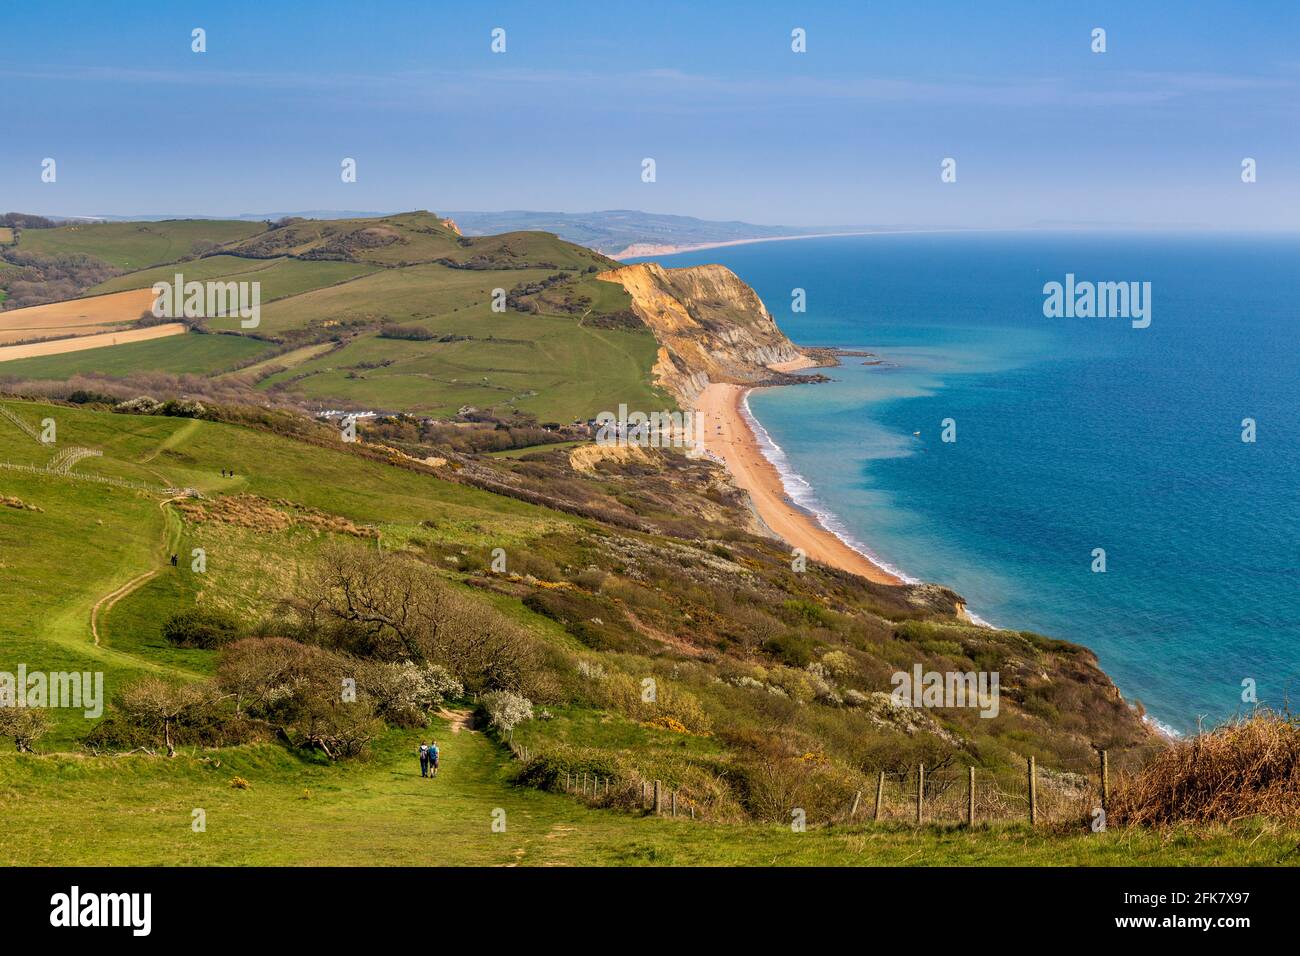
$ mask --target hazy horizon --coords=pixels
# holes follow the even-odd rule
[[[646,11],[579,2],[563,20],[515,2],[470,10],[285,3],[268,19],[262,6],[238,3],[212,10],[109,9],[82,2],[5,11],[0,76],[7,93],[7,149],[0,158],[0,207],[59,216],[238,215],[254,210],[631,210],[797,227],[896,224],[918,227],[1029,228],[1042,221],[1084,227],[1261,230],[1296,229],[1300,197],[1300,57],[1295,47],[1300,7],[1287,3],[1184,5],[1161,0],[1134,10],[1113,2],[1064,11],[1016,2],[989,11],[955,3],[774,10],[724,3],[705,11],[673,2]],[[940,182],[940,163],[957,160],[957,182]],[[340,163],[356,160],[357,182],[341,182]],[[1256,160],[1258,181],[1242,183],[1243,159]],[[193,28],[206,30],[206,53],[191,51]],[[41,182],[45,158],[57,160],[57,181]],[[1093,53],[1092,30],[1106,30],[1106,53]],[[795,28],[806,30],[806,53],[791,51]],[[645,157],[656,160],[655,182],[641,181]],[[495,28],[505,29],[505,53],[491,52]]]

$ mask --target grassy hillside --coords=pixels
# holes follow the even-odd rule
[[[202,319],[209,329],[245,334],[263,341],[242,347],[221,336],[192,337],[0,363],[0,379],[61,382],[77,374],[122,379],[146,393],[164,386],[156,373],[230,379],[235,375],[282,403],[315,402],[449,416],[468,404],[506,418],[520,413],[558,422],[589,418],[624,401],[637,408],[668,408],[672,401],[650,386],[656,340],[630,316],[627,294],[592,275],[614,264],[602,256],[541,232],[465,238],[432,213],[418,212],[372,219],[326,221],[291,220],[273,225],[198,221],[111,224],[26,230],[20,249],[24,254],[50,256],[76,254],[90,259],[70,266],[62,260],[23,259],[23,301],[40,300],[39,289],[64,289],[64,297],[142,289],[180,274],[188,281],[258,282],[261,290],[261,325],[245,330],[236,316]],[[286,363],[267,361],[248,373],[259,351],[292,352]],[[189,380],[188,394],[203,394],[203,384]],[[510,304],[504,313],[491,307],[504,296]]]
[[[181,273],[186,281],[214,280],[260,282],[263,303],[347,281],[375,271],[376,267],[358,263],[338,262],[307,262],[286,258],[266,260],[248,259],[226,255],[216,255],[196,260],[133,272],[107,281],[91,289],[92,294],[150,287],[157,281],[173,283],[175,274]]]
[[[0,461],[40,467],[63,447],[98,449],[65,475],[0,468],[0,587],[11,596],[0,619],[2,657],[36,670],[103,670],[113,699],[148,674],[199,686],[217,674],[225,651],[179,646],[162,637],[162,623],[195,608],[236,620],[248,637],[285,632],[284,610],[342,547],[392,583],[411,573],[519,637],[533,662],[518,677],[535,710],[512,734],[529,759],[513,761],[500,733],[444,715],[426,729],[390,725],[359,758],[339,761],[271,739],[204,745],[200,725],[184,728],[177,759],[156,755],[95,756],[82,743],[124,716],[116,702],[98,722],[62,709],[34,757],[0,752],[0,859],[7,863],[319,863],[325,846],[339,863],[959,863],[1278,862],[1295,836],[1270,824],[1198,830],[1193,838],[1138,830],[1092,835],[1084,817],[1092,745],[1110,747],[1116,766],[1151,742],[1084,649],[1032,635],[974,628],[954,618],[951,597],[937,588],[887,588],[814,565],[794,575],[781,548],[743,532],[743,503],[718,487],[714,466],[667,455],[575,473],[561,448],[516,458],[460,459],[433,470],[397,453],[382,427],[360,445],[344,445],[326,428],[283,416],[232,410],[223,422],[4,400],[0,406],[30,424],[53,417],[60,442],[52,451],[0,416]],[[933,668],[998,668],[1003,674],[1002,714],[993,721],[953,710],[901,716],[873,703],[894,669],[914,662]],[[866,825],[846,819],[853,791],[872,792],[877,769],[889,772],[890,821],[907,819],[909,773],[925,762],[932,788],[978,767],[986,827]],[[647,820],[627,800],[651,779],[661,779],[697,819]],[[1040,761],[1040,797],[1051,825],[1033,832],[1017,821],[1025,755]],[[617,781],[613,797],[588,800],[562,792],[564,773],[593,773]],[[412,749],[431,734],[444,746],[444,773],[434,782],[418,778]],[[960,790],[927,792],[928,816],[940,821]],[[807,834],[788,827],[791,806],[808,813]],[[195,806],[209,814],[206,835],[188,829]],[[168,487],[196,489],[203,497],[168,499]],[[508,814],[506,834],[490,829],[497,807]],[[451,709],[461,715],[476,706],[469,690]],[[189,566],[195,548],[206,554],[205,570]],[[641,692],[648,677],[658,690],[650,704]],[[491,571],[496,548],[507,569]]]
[[[367,764],[339,767],[298,759],[272,747],[248,748],[169,761],[141,756],[122,758],[0,756],[0,864],[7,865],[290,865],[313,866],[433,865],[912,866],[954,865],[1057,866],[1278,865],[1292,858],[1294,833],[1256,824],[1191,831],[1083,833],[1049,836],[1015,825],[968,830],[944,826],[854,825],[794,832],[786,826],[721,824],[641,817],[590,808],[571,798],[511,785],[511,764],[482,733],[452,731],[439,719],[428,733],[394,733]],[[437,737],[445,766],[437,780],[421,779],[413,755],[419,740]],[[192,832],[194,808],[206,812],[206,832]],[[493,811],[505,810],[506,832],[492,832]],[[250,790],[234,789],[229,782],[237,775],[250,783]],[[77,826],[67,825],[75,806]]]
[[[174,262],[217,245],[246,239],[265,230],[264,223],[214,220],[173,220],[158,222],[129,222],[76,224],[47,229],[24,229],[17,251],[45,256],[68,255],[89,255],[124,270],[137,270],[164,263]]]

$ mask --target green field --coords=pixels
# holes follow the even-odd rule
[[[180,273],[185,281],[259,282],[262,314],[256,334],[291,348],[281,372],[259,383],[263,390],[282,390],[285,398],[356,403],[384,410],[453,416],[465,404],[507,416],[516,411],[561,421],[588,418],[621,402],[640,408],[670,408],[671,400],[650,385],[658,344],[645,329],[601,327],[600,316],[627,313],[630,302],[620,286],[595,280],[590,273],[612,265],[604,257],[543,232],[462,238],[431,213],[418,212],[371,219],[293,222],[267,230],[265,224],[192,220],[151,223],[109,223],[26,230],[22,250],[46,254],[81,253],[130,271],[85,290],[86,295],[146,288]],[[123,378],[151,373],[220,376],[245,371],[247,360],[268,347],[262,343],[241,344],[226,336],[187,337],[15,361],[0,368],[0,376],[60,380],[85,371]],[[569,280],[535,298],[531,311],[491,309],[496,292],[553,285],[562,272]],[[441,341],[383,337],[384,325],[415,326]],[[240,316],[207,318],[213,331],[242,332]]]
[[[422,265],[401,269],[382,270],[357,280],[284,299],[263,309],[261,332],[273,334],[314,324],[328,326],[385,319],[402,324],[431,318],[491,300],[493,288],[544,277],[547,273],[539,270],[521,270],[518,275],[502,276],[498,273],[451,269],[440,265]],[[237,320],[213,321],[213,327],[237,328]],[[352,264],[310,263],[311,266]]]
[[[25,229],[18,248],[23,252],[44,255],[89,255],[122,269],[137,270],[178,260],[195,253],[196,243],[213,243],[219,245],[245,239],[266,230],[264,223],[212,220],[174,220],[158,222],[122,222],[67,225],[49,229]]]
[[[399,340],[370,335],[360,337],[343,349],[267,379],[260,387],[267,388],[293,377],[292,390],[309,398],[340,398],[377,407],[449,415],[465,404],[485,408],[508,406],[536,414],[542,420],[568,421],[592,416],[626,401],[633,408],[665,408],[672,402],[648,384],[648,370],[654,360],[658,344],[649,331],[627,332],[585,327],[573,317],[493,313],[487,306],[475,306],[422,322],[436,333],[469,337],[451,342]]]
[[[81,372],[90,371],[119,376],[147,372],[163,372],[173,374],[211,374],[272,348],[267,342],[242,336],[183,334],[163,338],[62,354],[20,359],[0,363],[0,378],[64,380]]]
[[[245,259],[232,256],[220,255],[135,272],[109,280],[91,289],[92,295],[150,287],[156,282],[174,283],[175,274],[180,273],[184,282],[218,280],[260,283],[262,304],[350,280],[375,271],[378,267],[360,263],[340,262],[310,262],[285,258],[271,260]]]

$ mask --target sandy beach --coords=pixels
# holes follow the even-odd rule
[[[741,403],[749,387],[740,385],[716,383],[706,387],[696,400],[696,414],[703,417],[706,449],[725,462],[736,484],[748,492],[760,517],[770,529],[793,547],[802,548],[808,558],[860,575],[877,583],[900,584],[901,580],[878,566],[843,542],[811,515],[797,508],[786,496],[779,474],[763,453],[741,410]],[[816,365],[812,358],[771,366],[777,371],[791,371]]]
[[[620,261],[632,258],[673,255],[680,253],[761,243],[827,238],[871,236],[882,235],[926,234],[981,231],[986,230],[958,229],[877,229],[873,230],[819,233],[808,233],[695,243],[677,244],[641,242],[634,243],[617,252],[606,253],[611,258]]]

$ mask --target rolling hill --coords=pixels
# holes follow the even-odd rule
[[[668,454],[576,472],[563,449],[504,460],[452,457],[432,467],[395,449],[379,431],[355,446],[293,416],[188,407],[179,416],[3,400],[0,422],[0,588],[25,600],[7,603],[0,634],[5,659],[34,670],[103,672],[109,705],[97,720],[63,709],[36,748],[47,756],[0,753],[0,858],[7,862],[318,864],[328,845],[332,863],[957,863],[1274,862],[1290,848],[1284,831],[1212,827],[1186,843],[1139,831],[1090,834],[1081,815],[1093,797],[1077,790],[1096,742],[1137,758],[1150,740],[1084,649],[1032,635],[975,628],[954,616],[953,595],[931,587],[886,588],[817,565],[793,576],[779,544],[741,531],[743,501],[719,492],[717,466]],[[340,551],[382,569],[390,584],[414,572],[468,615],[514,635],[531,663],[516,677],[534,712],[507,737],[472,720],[465,704],[451,699],[425,729],[392,725],[376,730],[363,755],[344,761],[255,732],[181,720],[176,759],[161,757],[157,731],[133,731],[134,753],[124,757],[122,695],[145,677],[199,687],[226,672],[225,650],[178,646],[164,636],[163,624],[196,609],[237,621],[241,639],[288,633],[284,612]],[[995,721],[947,710],[919,722],[875,703],[892,669],[913,660],[930,667],[999,666],[1005,676],[1003,712]],[[979,768],[985,826],[955,829],[945,781],[965,777],[965,764]],[[1043,767],[1039,800],[1054,825],[1036,832],[1023,823],[1022,759],[1027,752]],[[919,759],[931,768],[927,827],[911,827],[906,768]],[[876,769],[888,770],[883,824],[853,821],[854,792],[874,792]],[[431,734],[443,745],[444,770],[435,782],[417,776],[413,748]],[[680,814],[647,817],[637,810],[644,787],[662,780]],[[57,421],[58,447],[42,446],[16,424]],[[98,451],[66,469],[50,465],[64,447]],[[806,834],[787,825],[790,805],[807,812]],[[192,807],[206,808],[207,834],[190,830]],[[488,825],[500,808],[510,821],[504,837]]]
[[[63,381],[78,375],[117,380],[149,392],[158,375],[222,377],[228,382],[246,367],[257,370],[238,379],[272,401],[452,416],[467,405],[498,415],[525,415],[552,421],[587,419],[623,400],[637,407],[669,407],[672,401],[651,384],[655,337],[630,316],[629,298],[591,278],[617,263],[546,233],[522,232],[466,238],[451,221],[423,211],[368,219],[259,223],[201,220],[80,224],[24,229],[7,263],[16,289],[29,296],[34,285],[86,296],[123,294],[182,276],[184,281],[258,283],[261,307],[260,324],[248,329],[238,316],[213,316],[193,323],[190,335],[31,358],[0,348],[0,380]],[[58,324],[43,317],[61,306],[49,305],[0,315],[9,345],[87,333],[87,320]],[[282,367],[266,364],[278,354],[294,356]]]

